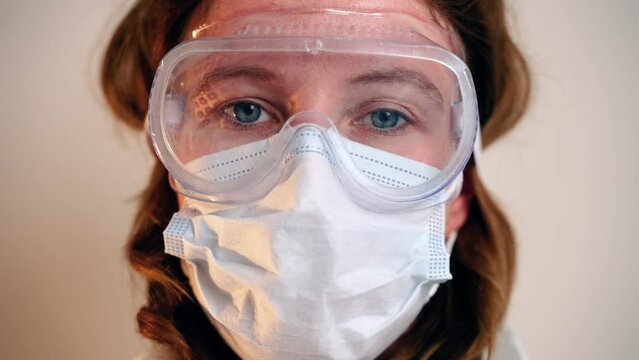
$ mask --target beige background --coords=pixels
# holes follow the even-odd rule
[[[134,198],[146,181],[150,160],[142,138],[114,124],[97,87],[96,74],[102,46],[131,1],[81,0],[0,0],[0,210],[0,359],[129,359],[143,345],[134,331],[135,295],[121,251],[134,211]],[[516,33],[531,64],[535,81],[535,96],[531,109],[520,126],[511,135],[486,152],[483,170],[488,183],[502,202],[516,225],[520,240],[519,274],[509,319],[533,359],[633,359],[639,338],[639,282],[636,278],[639,247],[635,226],[639,221],[639,150],[638,91],[639,77],[638,2],[634,0],[599,1],[595,0],[510,0]]]

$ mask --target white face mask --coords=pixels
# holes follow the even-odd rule
[[[449,258],[444,239],[444,205],[398,213],[379,213],[359,207],[345,192],[334,174],[324,151],[303,152],[304,144],[299,144],[291,151],[284,180],[263,199],[247,204],[221,205],[187,199],[182,210],[175,215],[165,232],[166,252],[184,259],[183,266],[197,299],[218,331],[235,352],[244,359],[370,359],[380,354],[406,330],[435,291],[438,284],[450,279]],[[382,175],[389,179],[410,183],[407,173],[387,168]],[[398,168],[410,167],[412,161],[396,156]],[[379,150],[361,148],[374,158]],[[438,170],[433,168],[424,176],[434,176]]]

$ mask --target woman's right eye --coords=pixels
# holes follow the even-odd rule
[[[261,132],[266,128],[275,127],[278,123],[277,110],[269,104],[259,100],[247,99],[229,101],[214,107],[213,106],[207,107],[205,112],[196,113],[196,117],[200,117],[199,127],[203,128],[209,126],[209,124],[217,124],[221,129],[244,130],[260,129]]]
[[[246,125],[267,121],[271,119],[270,115],[264,110],[262,106],[254,102],[248,101],[240,101],[227,105],[224,111],[226,115],[230,116],[241,124]]]

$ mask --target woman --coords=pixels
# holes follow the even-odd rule
[[[160,345],[154,357],[164,356],[188,359],[249,358],[371,358],[478,359],[494,353],[512,287],[515,269],[515,243],[509,224],[480,182],[471,153],[478,154],[476,119],[486,146],[513,127],[525,109],[529,88],[526,64],[507,33],[502,0],[436,1],[357,1],[344,5],[337,1],[138,1],[116,31],[105,55],[102,77],[104,92],[117,117],[136,129],[144,129],[147,113],[149,138],[159,158],[143,198],[127,248],[130,264],[149,281],[147,303],[137,315],[140,333]]]

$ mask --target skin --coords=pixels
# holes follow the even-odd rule
[[[212,8],[207,12],[201,11],[191,19],[187,28],[194,29],[185,36],[185,40],[196,37],[225,35],[237,31],[233,21],[227,21],[235,18],[254,15],[284,7],[294,5],[297,10],[336,9],[357,12],[396,13],[410,16],[412,27],[439,45],[463,57],[460,45],[454,33],[449,30],[449,26],[430,11],[422,2],[414,0],[405,1],[387,0],[349,1],[346,6],[343,1],[309,0],[284,1],[280,0],[217,0]],[[472,190],[465,187],[464,191],[456,198],[449,202],[446,207],[446,226],[445,233],[447,238],[462,227],[467,219]],[[317,91],[298,92],[291,102],[291,112],[311,109],[330,113],[331,105],[330,99],[318,95]],[[184,202],[184,195],[176,191],[180,208]],[[170,184],[176,189],[173,178]],[[210,24],[220,24],[214,27]]]

